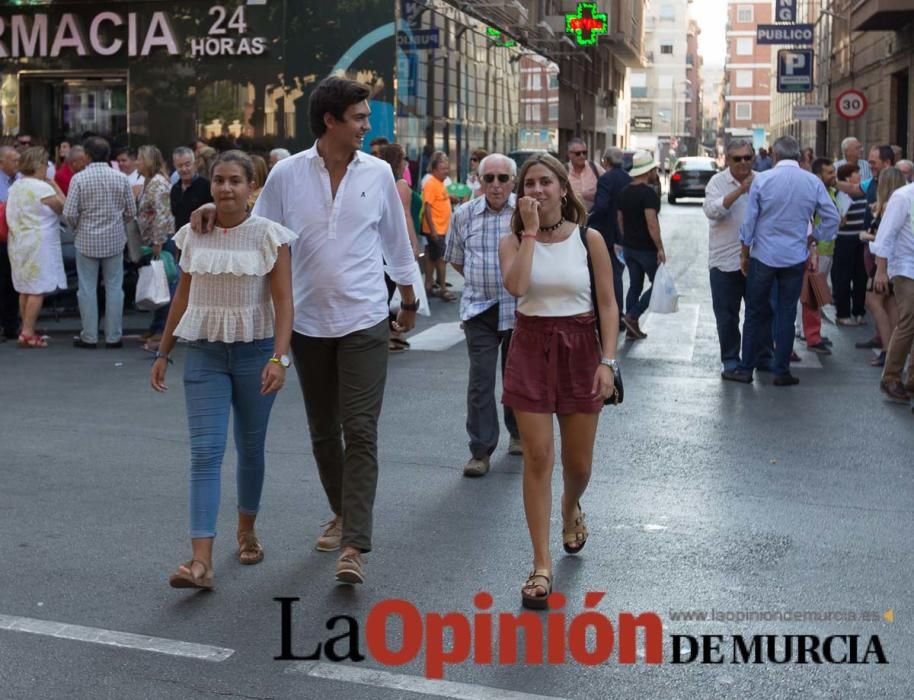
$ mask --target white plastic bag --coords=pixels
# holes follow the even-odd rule
[[[430,316],[431,314],[424,285],[421,283],[422,277],[418,262],[416,262],[417,276],[420,280],[420,284],[413,284],[414,295],[419,302],[418,314],[425,316]],[[396,314],[400,311],[401,296],[398,288],[396,288],[392,297],[389,308],[391,313]]]
[[[135,303],[138,308],[146,310],[154,310],[170,304],[171,299],[167,277],[163,261],[155,259],[150,264],[139,269],[139,276],[136,288],[136,298]]]
[[[661,263],[658,268],[653,282],[649,307],[649,312],[661,314],[674,313],[678,311],[678,294],[673,277],[666,266]]]

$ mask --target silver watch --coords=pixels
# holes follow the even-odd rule
[[[619,364],[617,360],[613,359],[601,358],[600,364],[610,367],[615,374],[619,369]]]

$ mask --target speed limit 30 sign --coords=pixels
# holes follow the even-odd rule
[[[861,91],[854,89],[848,89],[839,94],[836,100],[836,108],[838,115],[845,119],[852,120],[859,118],[866,112],[868,104],[865,95]]]

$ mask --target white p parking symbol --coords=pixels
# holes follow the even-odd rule
[[[785,75],[794,75],[798,72],[805,72],[807,59],[806,55],[802,53],[786,53],[784,57],[785,66]]]

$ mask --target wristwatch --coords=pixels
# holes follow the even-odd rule
[[[279,364],[284,368],[290,367],[291,363],[290,358],[286,355],[278,355],[274,354],[269,361],[274,363]]]
[[[619,369],[619,364],[617,360],[613,359],[601,358],[600,364],[610,367],[615,374]]]
[[[167,353],[163,353],[157,350],[154,355],[154,361],[158,360],[158,359],[162,358],[166,359],[167,364],[173,364],[173,362]]]
[[[410,304],[405,303],[401,302],[400,306],[401,310],[413,312],[418,312],[420,305],[420,300],[416,299],[414,303]]]

